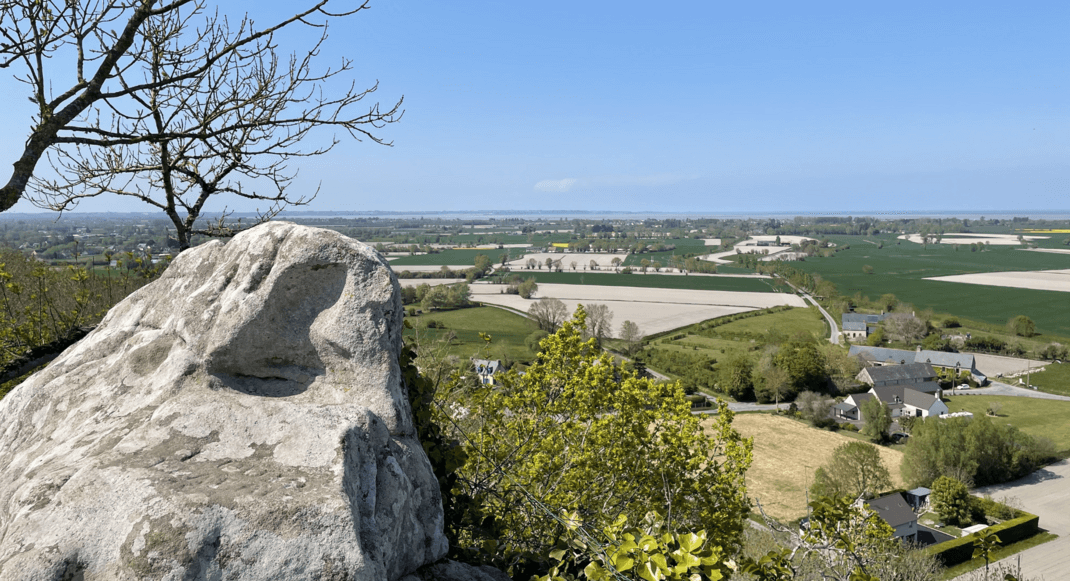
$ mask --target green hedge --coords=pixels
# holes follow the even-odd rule
[[[990,527],[983,532],[993,532],[999,537],[1001,546],[1006,546],[1034,536],[1039,533],[1039,516],[1026,513],[1022,516]],[[926,549],[928,553],[937,557],[945,567],[951,567],[972,559],[976,535],[969,535],[931,546]]]

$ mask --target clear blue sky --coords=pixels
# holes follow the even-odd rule
[[[381,131],[395,146],[344,142],[329,156],[303,163],[301,187],[324,186],[311,210],[597,209],[707,212],[1068,209],[1070,200],[1070,3],[1062,2],[612,2],[449,2],[373,0],[372,10],[337,22],[322,62],[332,64],[343,54],[355,59],[357,84],[380,82],[379,101],[405,96],[405,119]],[[26,130],[28,111],[12,105],[0,113],[9,140],[0,153],[12,162]],[[262,21],[300,0],[256,3],[253,14]],[[0,83],[5,102],[25,101],[6,76]],[[112,202],[84,205],[85,210],[141,209]]]

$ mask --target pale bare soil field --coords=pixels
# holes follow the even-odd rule
[[[815,470],[828,462],[837,446],[856,440],[848,436],[811,427],[799,421],[762,413],[748,413],[735,415],[733,426],[742,436],[754,438],[753,463],[747,474],[748,495],[754,500],[759,501],[767,514],[783,522],[800,518],[806,515],[806,491],[812,482]],[[903,453],[884,447],[878,447],[882,459],[891,474],[894,488],[904,484],[898,472]],[[712,420],[706,420],[703,424],[708,426]]]
[[[1070,269],[1065,270],[1023,271],[1011,271],[944,276],[927,278],[926,280],[931,280],[981,285],[1040,290],[1070,292]]]
[[[711,238],[707,239],[703,239],[705,246],[720,246],[722,242],[720,238]]]
[[[1026,251],[1059,254],[1070,254],[1070,249],[1062,249],[1040,248],[1032,248],[1028,249],[1021,249]]]
[[[942,235],[941,244],[965,244],[982,243],[992,245],[1019,245],[1018,235],[1008,234],[984,234],[950,233]],[[906,234],[898,236],[899,239],[906,240],[920,244],[924,244],[924,239],[922,235],[918,234]],[[1027,241],[1048,239],[1048,236],[1027,235],[1022,238]]]
[[[755,236],[735,244],[733,249],[729,251],[716,253],[698,257],[699,259],[721,264],[727,264],[731,262],[723,258],[739,253],[764,253],[768,250],[768,255],[761,260],[768,261],[786,257],[791,250],[791,244],[799,244],[803,241],[814,239],[801,236],[785,235],[780,237],[782,245],[764,246],[759,246],[758,242],[772,243],[776,240],[777,236]]]
[[[713,318],[757,309],[783,305],[805,307],[801,297],[785,293],[760,293],[623,287],[588,285],[540,284],[536,296],[531,299],[524,299],[518,295],[502,294],[506,285],[475,284],[470,287],[472,300],[504,306],[526,313],[534,301],[545,296],[560,299],[572,313],[578,304],[605,304],[613,314],[614,334],[625,319],[635,322],[645,334],[659,333]]]

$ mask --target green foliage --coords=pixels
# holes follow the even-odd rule
[[[632,580],[657,581],[718,581],[726,578],[730,566],[725,562],[722,548],[709,540],[706,531],[678,533],[668,529],[663,518],[656,513],[648,513],[639,526],[627,526],[628,518],[622,515],[596,535],[584,531],[578,513],[564,515],[563,521],[567,532],[559,538],[550,552],[550,567],[546,575],[532,576],[532,581],[571,581],[583,579],[590,581]]]
[[[891,485],[890,475],[880,456],[878,449],[873,445],[863,442],[856,441],[843,444],[836,448],[830,461],[826,466],[817,470],[811,492],[815,496],[828,496],[858,498],[874,498],[880,491],[889,489]]]
[[[114,267],[110,266],[111,256],[107,256],[109,266],[97,272],[71,266],[54,268],[27,258],[16,250],[0,249],[0,365],[5,369],[18,365],[30,354],[54,344],[61,350],[69,338],[75,337],[81,328],[95,324],[115,304],[137,289],[158,277],[167,263],[153,265],[150,257],[138,257],[129,253],[117,259]],[[10,383],[0,387],[0,397],[14,385]]]
[[[817,344],[811,341],[802,342],[794,341],[781,346],[775,358],[775,365],[786,371],[789,389],[787,393],[782,393],[780,398],[788,400],[793,399],[796,394],[803,390],[818,391],[826,391],[828,383],[828,376],[826,372],[826,361],[822,352],[818,349]]]
[[[929,419],[916,421],[906,447],[901,468],[905,480],[912,486],[925,486],[942,476],[949,476],[978,485],[995,484],[1015,479],[1032,472],[1046,453],[1038,440],[1001,421],[997,423],[982,415],[976,415],[970,421],[963,418]],[[947,442],[955,442],[952,447]]]
[[[1003,545],[1010,545],[1031,537],[1039,533],[1039,517],[1028,513],[1021,516],[990,527],[984,530],[985,534],[997,534]],[[976,537],[969,535],[927,547],[924,551],[940,560],[948,568],[970,560],[973,556],[975,548],[974,543]]]
[[[933,481],[931,488],[932,492],[931,498],[934,509],[945,523],[954,526],[967,526],[971,521],[970,516],[971,512],[969,492],[965,484],[947,476],[942,476]]]
[[[542,352],[523,376],[511,371],[501,375],[495,389],[444,390],[452,395],[438,407],[449,411],[453,437],[463,441],[469,460],[460,471],[459,489],[479,507],[456,542],[459,546],[481,548],[470,559],[500,563],[517,575],[530,570],[530,564],[549,552],[553,539],[564,531],[556,516],[561,509],[575,513],[598,530],[617,522],[620,515],[636,523],[651,509],[665,512],[667,530],[703,529],[728,553],[739,547],[743,527],[742,518],[748,506],[744,476],[751,459],[751,442],[740,437],[731,427],[732,414],[723,403],[710,431],[704,431],[677,383],[652,383],[614,365],[611,356],[597,349],[594,341],[581,339],[587,316],[582,307],[557,332],[541,341]]]
[[[539,345],[542,340],[546,338],[550,334],[546,331],[538,328],[525,338],[525,344],[531,352],[536,354],[540,351]]]
[[[1032,319],[1024,315],[1019,315],[1008,321],[1008,329],[1016,335],[1024,337],[1031,337],[1036,335],[1036,326]]]
[[[749,358],[741,354],[737,354],[721,365],[718,384],[719,388],[728,395],[738,400],[749,400],[754,398],[753,391],[754,387],[753,382],[754,367]]]
[[[872,441],[878,443],[886,441],[888,434],[887,432],[892,422],[890,410],[887,404],[878,400],[877,398],[871,398],[861,404],[860,408],[864,422],[862,433]]]
[[[421,307],[425,312],[429,312],[434,309],[451,308],[458,308],[469,304],[470,289],[466,283],[462,283],[451,285],[440,285],[429,288],[425,291],[421,300]]]

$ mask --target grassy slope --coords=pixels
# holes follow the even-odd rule
[[[1043,391],[1051,393],[1070,396],[1070,362],[1064,362],[1061,364],[1052,364],[1047,366],[1043,372],[1033,374],[1028,378],[1031,384],[1037,386]]]
[[[819,339],[827,336],[827,330],[822,317],[818,311],[812,308],[796,308],[781,312],[738,320],[713,328],[716,333],[724,333],[730,337],[734,334],[760,335],[773,330],[789,338],[797,333],[809,334]],[[720,337],[708,337],[689,333],[681,339],[672,339],[677,333],[673,333],[654,340],[651,346],[656,349],[668,351],[684,351],[690,353],[701,353],[720,362],[730,359],[734,354],[743,352],[756,362],[760,354],[761,342]]]
[[[517,314],[493,307],[476,307],[472,308],[436,312],[408,318],[417,329],[405,329],[405,336],[409,337],[418,332],[422,341],[437,340],[452,330],[458,336],[449,347],[449,353],[462,358],[467,358],[477,355],[486,358],[500,358],[505,355],[517,362],[529,362],[534,355],[526,348],[524,339],[535,330],[527,319]],[[445,325],[446,329],[427,329],[426,325],[428,320],[435,320]],[[480,332],[489,333],[492,338],[491,346],[486,346],[484,341],[478,336]]]
[[[753,463],[747,474],[748,495],[760,502],[769,515],[783,521],[798,519],[806,514],[806,489],[812,481],[814,471],[828,462],[837,446],[854,440],[842,434],[812,428],[801,422],[762,413],[736,414],[733,425],[745,437],[754,437]],[[882,458],[892,477],[894,486],[903,486],[898,473],[903,453],[887,448],[878,448]]]
[[[989,404],[995,402],[1002,406],[998,417],[992,419],[997,422],[1013,425],[1029,435],[1040,437],[1046,437],[1052,440],[1058,450],[1070,450],[1070,422],[1065,421],[1070,415],[1070,402],[1006,396],[959,395],[944,399],[951,412],[966,411],[983,416],[987,411]]]
[[[927,277],[983,272],[1070,269],[1070,256],[1022,251],[1014,247],[992,247],[982,252],[971,252],[964,245],[956,252],[952,245],[923,245],[897,240],[892,234],[865,238],[884,242],[884,249],[865,242],[862,236],[845,236],[831,237],[838,244],[851,246],[829,258],[811,258],[795,265],[804,270],[819,274],[836,284],[841,295],[852,295],[859,292],[874,299],[888,292],[920,309],[930,308],[937,312],[948,313],[1000,326],[1015,315],[1024,314],[1032,318],[1040,331],[1062,335],[1070,335],[1070,309],[1065,308],[1070,296],[1064,292],[992,287],[949,282],[923,280]],[[873,266],[874,274],[863,274],[863,265]]]
[[[643,274],[594,273],[588,272],[582,273],[519,270],[515,272],[524,278],[534,277],[538,283],[559,284],[578,284],[653,288],[754,292],[774,292],[770,281],[763,279],[724,277]]]

